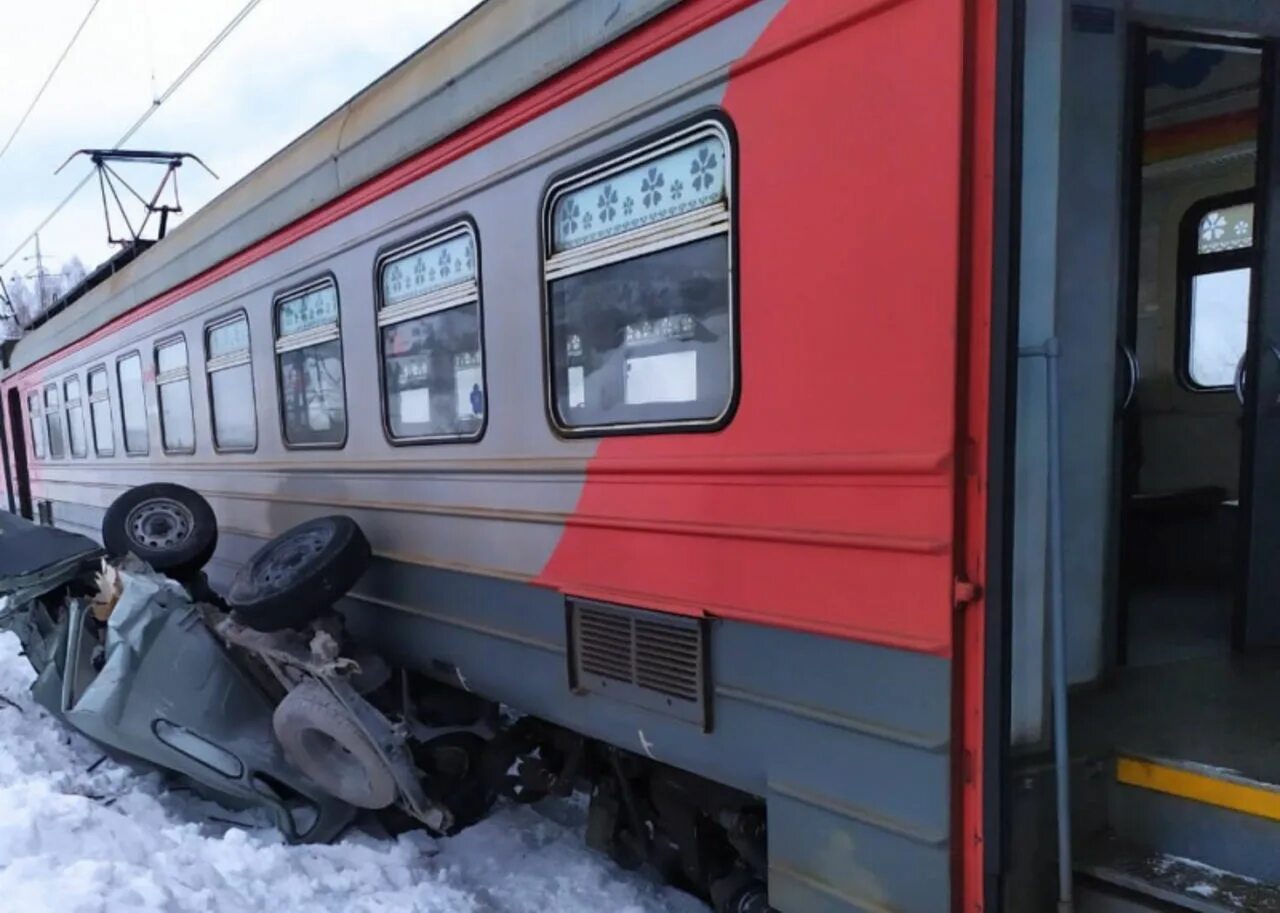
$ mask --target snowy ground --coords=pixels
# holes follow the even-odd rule
[[[163,791],[159,780],[104,761],[94,746],[44,713],[29,697],[32,673],[12,634],[0,634],[0,908],[25,913],[318,913],[643,913],[650,911],[706,912],[694,899],[617,868],[585,848],[571,808],[506,808],[455,838],[435,841],[421,832],[390,840],[355,832],[331,846],[287,846],[272,829],[213,821],[237,816],[180,793]]]

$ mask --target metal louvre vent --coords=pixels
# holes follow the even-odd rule
[[[571,683],[575,689],[605,695],[706,725],[706,674],[704,626],[702,620],[580,601],[569,601]]]

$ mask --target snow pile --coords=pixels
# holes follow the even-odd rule
[[[102,758],[94,746],[47,715],[29,697],[32,673],[12,634],[0,634],[0,910],[30,913],[384,913],[647,913],[651,911],[706,911],[695,899],[619,869],[584,847],[580,830],[550,818],[573,818],[573,809],[506,808],[455,838],[437,841],[418,831],[391,841],[356,831],[332,846],[288,846],[273,829],[255,825],[243,814],[219,809],[185,794],[165,791],[158,776],[139,774]]]

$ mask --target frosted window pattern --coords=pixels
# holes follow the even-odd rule
[[[100,456],[112,456],[114,452],[114,434],[111,410],[108,377],[105,368],[100,367],[89,371],[88,378],[91,422],[95,455]]]
[[[209,380],[214,446],[220,450],[253,450],[257,445],[256,407],[250,354],[248,320],[243,314],[209,328],[206,337],[207,360],[206,365]]]
[[[552,238],[546,265],[553,409],[557,423],[567,429],[621,429],[640,426],[715,424],[727,414],[733,398],[735,335],[730,278],[729,168],[727,139],[718,128],[699,127],[663,146],[623,161],[605,177],[593,178],[556,196],[548,214]]]
[[[87,456],[87,444],[84,421],[84,412],[79,378],[73,377],[64,381],[63,392],[67,420],[69,449],[73,457],[81,458]]]
[[[560,252],[723,202],[726,197],[725,143],[719,135],[710,135],[677,149],[646,160],[558,197],[553,210],[553,252]]]
[[[475,439],[482,433],[487,403],[483,367],[480,306],[475,239],[467,226],[452,229],[382,262],[379,272],[380,304],[378,319],[382,345],[385,420],[389,435],[398,440]]]
[[[1247,248],[1253,244],[1253,227],[1254,205],[1251,201],[1213,210],[1202,217],[1198,225],[1197,252],[1201,254],[1216,253]]]

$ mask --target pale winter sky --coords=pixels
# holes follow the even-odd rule
[[[179,171],[182,202],[189,215],[475,6],[476,0],[263,0],[129,142],[130,147],[194,152],[220,175],[217,182],[191,163]],[[56,177],[53,172],[76,148],[112,146],[210,41],[245,5],[247,0],[101,0],[83,32],[9,150],[0,159],[0,261],[4,260],[91,167],[86,161],[74,162]],[[0,148],[5,143],[93,0],[0,0],[4,37],[0,58]],[[40,235],[51,269],[77,254],[89,268],[109,256],[96,178]],[[126,174],[141,192],[151,191],[161,172],[140,173],[136,166]],[[0,268],[0,276],[32,272],[36,265],[19,257]]]

